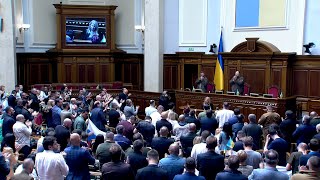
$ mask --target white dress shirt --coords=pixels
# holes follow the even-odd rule
[[[145,112],[146,116],[150,116],[152,113],[157,111],[157,109],[156,108],[152,106],[149,106],[145,108]]]
[[[208,151],[206,147],[206,143],[202,142],[203,143],[195,144],[193,147],[191,153],[191,157],[192,157],[196,160],[197,160],[197,156],[200,154],[205,153]]]
[[[36,169],[40,180],[64,180],[64,176],[67,176],[69,169],[63,157],[60,153],[54,153],[53,151],[49,150],[44,150],[44,152],[39,153],[36,155],[35,164]]]
[[[32,132],[32,131],[31,127],[29,127],[23,123],[19,121],[15,121],[17,122],[13,125],[13,131],[16,141],[15,139],[16,147],[17,149],[21,149],[24,145],[30,146],[30,136]]]
[[[221,109],[223,110],[219,110],[216,115],[216,118],[219,123],[219,128],[222,128],[225,122],[227,122],[229,119],[230,118],[234,116],[234,112],[231,110],[225,109]]]

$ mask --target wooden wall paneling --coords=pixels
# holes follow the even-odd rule
[[[171,83],[172,83],[171,85],[171,89],[178,89],[178,85],[177,87],[178,83],[178,79],[177,74],[178,70],[177,66],[172,66],[171,69]]]
[[[103,64],[99,67],[101,68],[100,75],[101,82],[108,82],[108,69],[109,69],[107,64]]]
[[[277,68],[272,68],[271,73],[271,78],[270,85],[268,86],[273,86],[274,85],[280,88],[281,90],[281,75],[282,75],[280,67],[279,69]],[[267,87],[267,88],[268,89],[270,87]]]
[[[299,69],[295,69],[294,71],[293,69],[293,84],[294,94],[298,96],[305,96],[307,97],[309,93],[309,75],[308,70]]]
[[[320,95],[320,69],[318,70],[310,70],[309,73],[310,73],[309,76],[309,96],[312,97],[319,97]]]
[[[65,64],[65,72],[64,70],[65,78],[65,82],[67,83],[71,83],[72,81],[72,65],[70,64]]]
[[[93,74],[93,82],[97,82],[99,83],[101,82],[101,78],[100,74],[101,70],[101,62],[100,64],[101,60],[100,57],[96,57],[95,60],[94,66],[93,69],[90,69],[90,66],[88,69],[88,80],[89,80],[90,74]],[[91,72],[89,72],[89,71],[93,71]]]
[[[244,77],[246,83],[250,84],[251,88],[250,91],[254,93],[264,93],[265,91],[265,69],[255,68],[251,68],[243,67],[242,69],[242,73]]]
[[[138,82],[139,74],[139,67],[137,63],[133,63],[135,64],[131,64],[130,71],[130,78],[131,76],[130,82],[133,84],[137,85],[139,81]]]
[[[37,84],[39,82],[40,70],[39,65],[37,64],[31,64],[30,67],[30,73],[29,80],[30,78],[29,82],[32,84]]]
[[[80,82],[87,83],[86,76],[86,65],[82,64],[79,64],[78,67],[78,82]]]
[[[214,80],[215,66],[210,66],[206,64],[202,66],[202,70],[205,74],[208,79],[209,82],[213,83]]]
[[[172,77],[171,79],[172,75],[172,70],[171,66],[164,66],[163,73],[164,71],[163,80],[164,89],[171,89],[172,87],[171,88],[172,82]]]
[[[95,74],[96,76],[95,69],[95,65],[88,65],[86,66],[86,70],[87,82],[90,83],[98,82],[100,81],[95,81]]]

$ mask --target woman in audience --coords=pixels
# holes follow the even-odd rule
[[[232,142],[233,137],[232,126],[227,121],[223,126],[223,128],[220,134],[219,145],[220,143],[220,150],[229,150],[233,148],[229,146],[232,144],[229,145],[228,143],[230,139]]]
[[[193,145],[201,143],[202,139],[201,136],[196,136],[193,140]]]
[[[97,148],[100,144],[104,143],[104,136],[102,134],[98,134],[100,135],[97,135],[95,141],[92,146],[92,151],[94,155],[95,155]]]
[[[178,121],[177,121],[175,113],[173,111],[169,111],[167,120],[172,124],[172,127],[176,127],[174,126],[178,125]]]

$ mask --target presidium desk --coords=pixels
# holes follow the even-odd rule
[[[294,96],[283,98],[269,98],[257,97],[245,96],[233,95],[221,94],[207,93],[184,91],[175,91],[176,104],[176,108],[179,113],[182,113],[182,110],[178,107],[189,105],[197,109],[202,109],[202,105],[205,97],[211,97],[211,102],[215,108],[217,107],[221,110],[223,102],[227,102],[231,105],[231,109],[238,108],[242,111],[240,112],[245,115],[245,119],[247,122],[247,116],[250,114],[256,114],[258,120],[262,114],[266,112],[266,106],[271,105],[274,107],[275,111],[279,113],[281,117],[285,118],[284,117],[286,110],[291,110],[296,113],[296,97]]]

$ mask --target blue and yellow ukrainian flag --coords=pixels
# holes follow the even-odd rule
[[[224,73],[223,75],[224,69],[224,65],[222,57],[223,56],[219,53],[223,52],[223,45],[222,32],[221,32],[219,45],[217,61],[216,62],[216,66],[214,78],[215,89],[218,90],[224,90],[224,79],[223,81]]]

